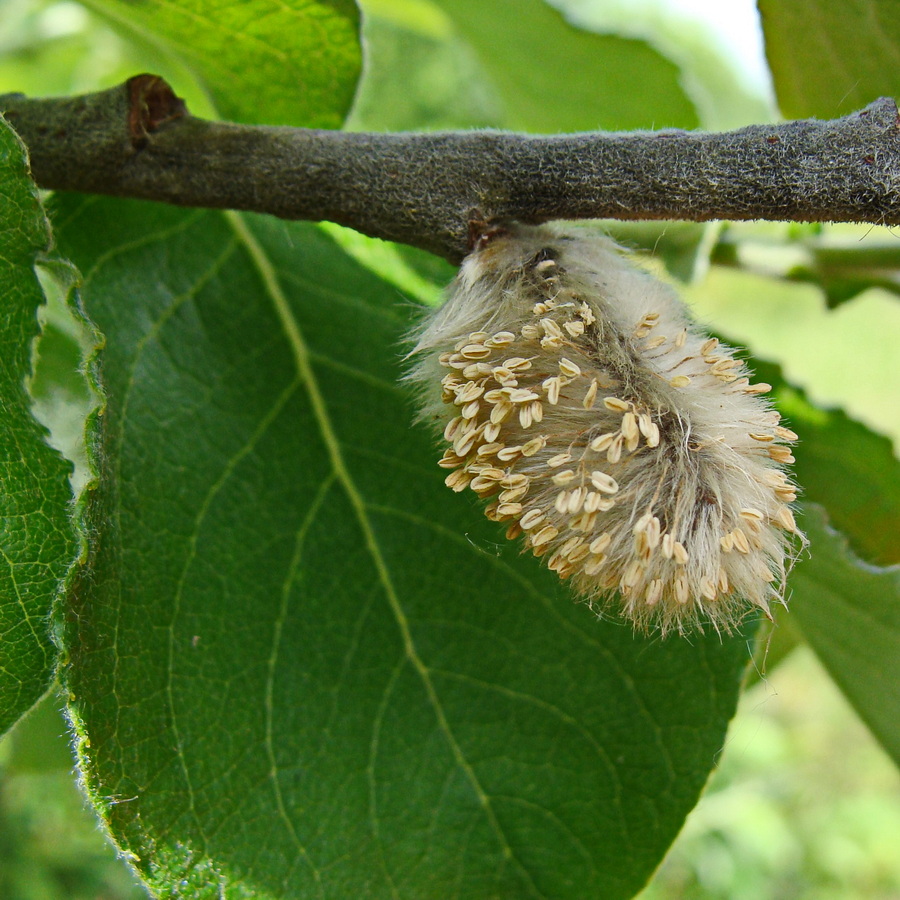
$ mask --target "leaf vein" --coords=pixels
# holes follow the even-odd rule
[[[188,808],[196,824],[203,843],[203,855],[208,856],[206,835],[200,818],[196,811],[196,798],[184,751],[184,739],[179,726],[173,684],[176,650],[175,624],[180,612],[188,573],[197,555],[201,526],[215,499],[228,482],[238,466],[253,450],[299,387],[298,377],[282,391],[250,437],[226,463],[215,482],[211,485],[198,510],[188,543],[188,553],[182,566],[172,605],[172,612],[168,627],[168,643],[167,680],[165,692],[176,750],[187,792]]]
[[[325,497],[335,482],[335,477],[333,473],[321,483],[297,532],[294,552],[282,588],[280,607],[273,626],[272,650],[267,661],[267,672],[265,688],[265,745],[270,765],[269,777],[271,781],[279,816],[298,853],[310,868],[318,888],[319,896],[324,896],[320,872],[312,861],[307,850],[300,840],[286,809],[278,776],[278,765],[275,754],[273,736],[274,714],[274,682],[283,629],[288,613],[291,590],[302,560],[307,535],[321,508]],[[293,866],[285,876],[284,886],[285,892],[292,873]]]
[[[405,653],[418,675],[441,730],[455,760],[478,798],[487,819],[506,856],[515,862],[531,894],[536,897],[543,897],[525,866],[516,858],[484,790],[457,741],[431,679],[429,671],[415,647],[408,620],[397,595],[386,563],[367,512],[366,504],[347,468],[338,438],[314,373],[307,345],[271,262],[242,217],[229,210],[224,215],[246,247],[270,297],[293,353],[298,372],[306,388],[310,402],[334,471],[352,506],[387,600],[400,632]]]

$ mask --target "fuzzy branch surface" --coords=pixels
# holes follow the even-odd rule
[[[165,81],[154,75],[138,75],[112,89],[76,97],[31,99],[19,94],[0,95],[0,110],[28,146],[34,179],[41,187],[161,201],[182,206],[250,210],[289,219],[330,220],[372,236],[421,247],[457,263],[470,248],[470,221],[517,220],[533,224],[556,219],[610,218],[631,219],[844,221],[900,225],[900,120],[895,100],[883,98],[850,115],[830,121],[808,120],[752,126],[726,133],[668,131],[537,136],[493,131],[430,133],[357,133],[213,122],[193,117]]]

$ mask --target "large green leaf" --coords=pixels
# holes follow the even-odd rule
[[[115,201],[70,199],[58,214],[61,246],[85,271],[85,304],[108,338],[103,367],[108,396],[102,484],[90,513],[96,545],[91,569],[73,596],[63,629],[70,662],[64,674],[87,790],[120,846],[160,896],[380,898],[629,897],[647,880],[693,806],[723,741],[749,651],[744,637],[696,636],[692,641],[639,639],[617,622],[599,620],[531,557],[522,556],[472,504],[444,488],[431,435],[411,425],[410,399],[397,382],[410,305],[313,226]]]
[[[797,566],[792,576],[792,612],[794,621],[859,714],[895,761],[900,765],[900,566],[878,570],[856,559],[841,536],[829,528],[824,510],[811,504],[804,519],[815,552]]]
[[[220,116],[234,121],[325,128],[339,128],[353,100],[361,67],[361,53],[358,36],[359,12],[352,0],[142,0],[83,0],[86,5],[118,25],[126,35],[170,53],[196,75]]]
[[[882,96],[900,97],[900,74],[897,67],[897,49],[900,44],[900,19],[896,0],[758,0],[766,43],[766,54],[772,71],[777,98],[783,114],[789,118],[814,116],[832,118],[847,114]]]
[[[675,127],[692,128],[699,124],[696,111],[680,85],[678,68],[643,41],[593,33],[576,28],[544,0],[435,0],[452,20],[460,34],[471,44],[502,99],[506,109],[505,127],[536,132],[580,131]],[[381,0],[379,7],[388,4],[390,0]]]
[[[39,332],[37,312],[45,300],[34,269],[36,257],[49,247],[49,227],[28,171],[24,147],[0,116],[0,370],[0,620],[0,732],[4,731],[43,694],[52,678],[55,654],[47,630],[48,613],[78,549],[67,515],[72,493],[67,479],[71,467],[46,443],[46,432],[32,418],[26,383],[32,372],[31,351]]]

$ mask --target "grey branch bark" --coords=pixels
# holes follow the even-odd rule
[[[17,94],[0,95],[0,109],[28,146],[34,178],[41,187],[155,200],[184,206],[251,210],[290,219],[329,220],[380,238],[403,242],[458,261],[469,248],[470,222],[512,219],[533,223],[555,219],[605,218],[634,219],[846,221],[900,224],[900,124],[896,102],[883,98],[854,114],[831,121],[810,120],[749,127],[726,133],[672,131],[538,136],[486,131],[421,134],[351,133],[213,122],[193,118],[163,79],[142,74],[111,90],[77,97],[32,99]]]

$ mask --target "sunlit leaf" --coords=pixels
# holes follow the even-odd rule
[[[895,0],[758,0],[766,45],[766,53],[772,72],[776,94],[782,113],[789,118],[809,117],[834,118],[847,114],[882,96],[900,97],[900,74],[897,67],[897,48],[900,44],[900,18]]]
[[[558,10],[541,0],[503,0],[487,3],[477,0],[436,0],[477,54],[506,108],[505,127],[536,132],[588,131],[600,129],[623,130],[636,128],[697,127],[697,113],[679,84],[679,69],[645,42],[616,36],[591,33],[571,25]]]
[[[822,509],[812,505],[807,510],[804,523],[811,536],[815,552],[798,565],[792,577],[792,614],[802,633],[865,722],[894,760],[900,765],[900,565],[885,570],[869,566],[854,557],[843,538],[831,529]]]
[[[339,128],[353,99],[361,67],[361,53],[358,36],[359,13],[354,0],[180,0],[174,3],[163,0],[85,0],[86,5],[110,20],[127,35],[146,45],[156,45],[179,60],[198,78],[221,118],[244,122],[327,128]]]

